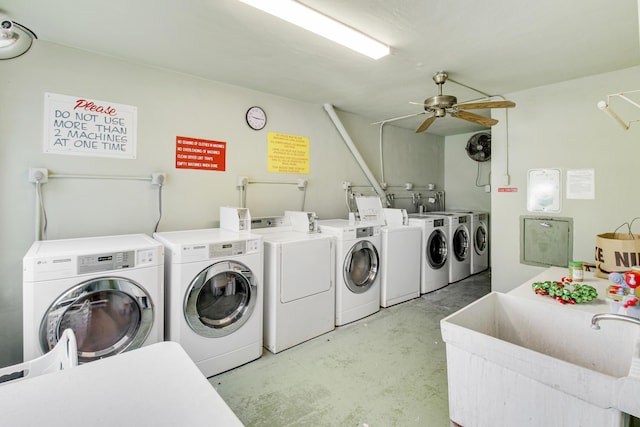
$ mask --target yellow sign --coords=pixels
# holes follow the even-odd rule
[[[307,174],[309,173],[309,138],[300,136],[268,132],[268,172]]]

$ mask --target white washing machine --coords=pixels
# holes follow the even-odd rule
[[[471,239],[470,228],[471,214],[464,212],[453,212],[444,211],[440,212],[428,212],[431,214],[448,216],[450,219],[449,240],[449,246],[451,249],[451,257],[449,271],[449,283],[453,283],[462,280],[470,275],[471,257]]]
[[[421,258],[421,294],[428,293],[444,287],[449,284],[449,266],[451,261],[449,232],[450,226],[450,218],[447,216],[441,216],[425,214],[409,214],[409,224],[413,224],[421,227],[422,231]]]
[[[264,315],[263,336],[264,346],[273,353],[277,353],[335,329],[335,239],[332,235],[317,233],[314,214],[303,212],[285,212],[285,216],[258,218],[251,218],[251,232],[262,235],[264,239]],[[300,216],[302,220],[301,227],[295,227],[291,218]]]
[[[471,225],[473,245],[471,260],[470,274],[475,274],[487,270],[489,267],[489,214],[486,212],[473,212],[472,217]]]
[[[375,225],[363,223],[354,223],[344,219],[318,220],[318,227],[320,232],[336,236],[336,308],[335,325],[340,326],[360,319],[379,311],[380,307],[380,225]]]
[[[470,274],[475,274],[487,270],[489,266],[489,215],[487,212],[457,210],[451,212],[463,212],[471,215],[470,226],[469,225],[471,239],[473,248],[470,252]]]
[[[23,358],[29,360],[40,356],[53,348],[66,328],[71,328],[76,335],[79,362],[84,363],[110,356],[149,344],[163,341],[164,292],[163,287],[163,246],[148,236],[143,234],[37,241],[31,247],[23,258]]]
[[[402,209],[383,209],[386,225],[381,228],[380,301],[381,307],[387,307],[419,297],[421,292],[421,251],[422,231],[420,226],[410,225],[406,210]]]
[[[246,232],[239,232],[217,229],[194,230],[154,233],[154,238],[165,245],[165,281],[166,285],[165,338],[180,343],[204,375],[209,377],[259,358],[262,354],[263,294],[262,284],[263,268],[262,236]]]

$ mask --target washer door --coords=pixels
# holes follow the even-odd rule
[[[184,312],[186,320],[193,331],[202,336],[216,338],[231,334],[248,321],[255,307],[258,295],[257,284],[253,273],[246,265],[233,261],[224,261],[212,265],[203,270],[193,279],[186,292],[184,304]]]
[[[458,261],[462,261],[466,260],[469,254],[469,236],[467,231],[464,226],[460,226],[455,230],[453,238],[453,249],[455,257]]]
[[[448,254],[447,241],[446,236],[443,231],[439,229],[435,229],[430,235],[427,242],[426,252],[425,256],[431,268],[436,270],[442,268],[446,263]]]
[[[487,229],[484,224],[480,224],[475,230],[474,241],[474,247],[475,251],[478,255],[482,255],[486,252],[488,245],[488,233]]]
[[[54,347],[65,329],[71,328],[76,336],[78,347],[78,361],[83,363],[110,356],[141,346],[151,331],[154,319],[154,309],[152,299],[142,286],[129,279],[118,277],[93,278],[76,286],[62,295],[50,306],[43,319],[40,328],[40,340],[42,351],[46,353]]]
[[[348,289],[355,293],[364,293],[372,286],[377,276],[379,268],[379,256],[376,248],[370,241],[362,240],[353,245],[349,251],[345,259],[343,273],[344,279]]]

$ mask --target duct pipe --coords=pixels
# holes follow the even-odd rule
[[[345,129],[331,104],[325,103],[324,107],[331,120],[343,139],[348,148],[377,194],[382,199],[388,208],[390,205],[385,192],[375,178],[373,174],[360,154],[357,148]]]

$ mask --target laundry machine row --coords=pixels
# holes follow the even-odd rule
[[[419,290],[387,287],[381,292],[381,282],[395,280],[402,284],[420,282],[414,278],[401,281],[402,268],[394,270],[404,259],[385,268],[380,259],[386,244],[391,254],[409,254],[392,248],[388,239],[396,232],[390,226],[382,234],[380,224],[354,223],[344,220],[311,222],[308,212],[285,212],[286,225],[275,232],[252,230],[248,210],[223,208],[220,217],[232,218],[221,222],[233,229],[206,229],[155,233],[153,238],[142,234],[35,242],[24,258],[24,359],[37,357],[52,348],[65,328],[72,327],[78,338],[80,361],[84,363],[166,339],[179,342],[206,376],[211,376],[261,357],[263,345],[272,352],[277,352],[374,313],[383,307],[419,296]]]

